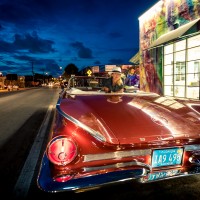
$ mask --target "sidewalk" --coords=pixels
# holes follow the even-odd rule
[[[0,93],[3,92],[13,92],[18,91],[32,89],[36,87],[26,88],[28,87],[24,88],[19,88],[19,90],[13,89],[15,90],[10,91],[7,89],[0,89]]]

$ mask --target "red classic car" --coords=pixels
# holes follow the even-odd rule
[[[68,87],[61,92],[57,103],[55,117],[52,128],[50,138],[42,159],[38,176],[38,187],[42,190],[47,192],[80,191],[97,188],[106,185],[128,180],[135,179],[142,183],[157,181],[173,178],[198,174],[200,173],[200,101],[169,98],[153,93],[148,93],[132,89],[122,93],[106,93],[101,90],[103,79],[102,77],[79,77],[73,76],[68,83]]]

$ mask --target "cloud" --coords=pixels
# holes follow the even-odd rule
[[[111,59],[110,58],[109,63],[119,64],[123,64],[125,62],[121,59]]]
[[[79,42],[73,42],[75,43],[70,43],[70,46],[74,47],[73,48],[77,50],[78,56],[80,58],[88,59],[89,57],[89,59],[93,58],[92,54],[92,50],[84,46],[83,43]]]
[[[94,64],[98,65],[102,63],[100,61],[96,61],[95,60]]]
[[[45,73],[47,72],[55,76],[61,73],[59,66],[65,67],[72,62],[81,69],[87,66],[98,65],[127,63],[129,59],[139,50],[135,50],[139,43],[138,30],[138,17],[141,10],[145,10],[157,0],[152,0],[153,2],[141,1],[136,5],[133,0],[113,0],[109,1],[105,0],[100,1],[96,0],[42,0],[0,0],[0,69],[5,74],[15,72],[14,65],[17,73],[21,75],[32,74],[32,63],[34,68],[34,73],[42,73],[41,68],[45,69]]]
[[[109,33],[109,38],[112,38],[113,39],[122,37],[122,34],[118,32],[113,32]]]
[[[7,42],[6,42],[2,40],[1,42],[0,40],[0,52],[5,53],[11,53],[15,52],[15,48],[14,47],[11,43]]]
[[[54,50],[52,46],[54,43],[55,42],[45,39],[39,38],[37,34],[38,33],[34,31],[32,34],[26,33],[28,34],[22,35],[16,34],[15,37],[15,42],[14,40],[13,45],[15,45],[15,48],[19,50],[27,50],[31,53],[37,54],[38,53],[44,53],[55,52],[55,48]]]
[[[0,23],[0,31],[2,31],[4,29],[2,25]]]
[[[35,61],[35,58],[31,56],[23,55],[22,56],[20,55],[21,56],[15,55],[12,57],[18,60],[25,61]]]
[[[35,54],[46,53],[55,52],[55,49],[51,46],[53,46],[54,42],[46,39],[39,38],[36,31],[35,33],[35,31],[31,33],[33,34],[27,33],[25,35],[15,34],[14,37],[14,41],[10,43],[3,40],[0,41],[0,52],[7,53],[23,53],[27,52]]]

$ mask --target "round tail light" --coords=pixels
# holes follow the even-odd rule
[[[75,144],[71,139],[64,137],[58,137],[51,141],[47,149],[47,156],[52,163],[58,165],[65,165],[73,161],[77,154],[77,148]]]

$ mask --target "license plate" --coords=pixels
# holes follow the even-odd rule
[[[149,174],[148,176],[148,180],[151,181],[165,178],[174,176],[180,173],[180,171],[178,170],[169,170],[167,171],[157,172]]]
[[[152,166],[153,168],[167,166],[180,165],[182,161],[183,153],[183,148],[171,148],[169,149],[161,149],[153,150],[152,161]]]

